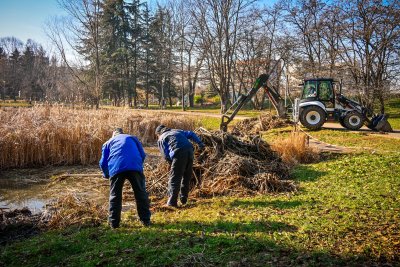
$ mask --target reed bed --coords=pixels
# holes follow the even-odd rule
[[[0,169],[23,167],[34,167],[50,165],[90,164],[97,163],[101,155],[101,145],[109,139],[113,130],[117,127],[122,127],[125,132],[137,136],[145,144],[156,142],[155,129],[160,123],[170,127],[191,130],[195,128],[195,121],[187,117],[177,115],[157,114],[135,111],[127,109],[113,110],[81,110],[59,107],[41,107],[8,109],[0,111]]]

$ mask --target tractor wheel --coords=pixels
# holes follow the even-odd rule
[[[352,130],[356,130],[360,129],[363,126],[364,120],[363,116],[358,112],[356,111],[351,111],[344,117],[343,122],[344,126],[348,129]]]
[[[345,124],[344,123],[344,116],[340,116],[339,121],[340,125],[344,128],[346,128]]]
[[[302,125],[311,130],[319,130],[325,122],[326,120],[326,115],[325,111],[321,108],[317,106],[308,106],[303,109],[300,114],[300,121]]]

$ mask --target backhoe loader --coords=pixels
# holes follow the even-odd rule
[[[303,126],[311,130],[319,130],[326,121],[337,121],[345,128],[352,130],[359,130],[364,124],[372,130],[386,132],[391,132],[392,128],[387,119],[389,115],[383,114],[379,114],[372,115],[372,112],[358,103],[342,95],[340,86],[340,91],[336,92],[339,83],[330,78],[305,79],[302,85],[302,94],[300,99],[296,99],[293,109],[293,118],[294,122],[300,121]],[[285,106],[285,102],[276,89],[268,83],[270,76],[269,74],[262,74],[254,83],[251,89],[246,95],[240,95],[237,100],[222,117],[220,128],[223,131],[227,131],[228,124],[232,121],[241,108],[258,92],[261,87],[263,87],[268,97],[275,108],[279,117],[285,117],[288,115],[289,107]],[[274,68],[279,64],[275,64]]]

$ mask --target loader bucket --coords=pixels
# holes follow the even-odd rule
[[[392,132],[393,130],[390,124],[387,120],[388,119],[388,115],[386,114],[381,114],[379,115],[374,115],[373,117],[367,126],[368,128],[381,132]]]

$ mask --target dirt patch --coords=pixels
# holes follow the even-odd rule
[[[37,234],[41,232],[40,226],[41,216],[40,214],[33,215],[30,210],[25,208],[26,209],[20,209],[9,211],[0,210],[0,245],[4,245],[9,242],[18,240],[32,236]]]

